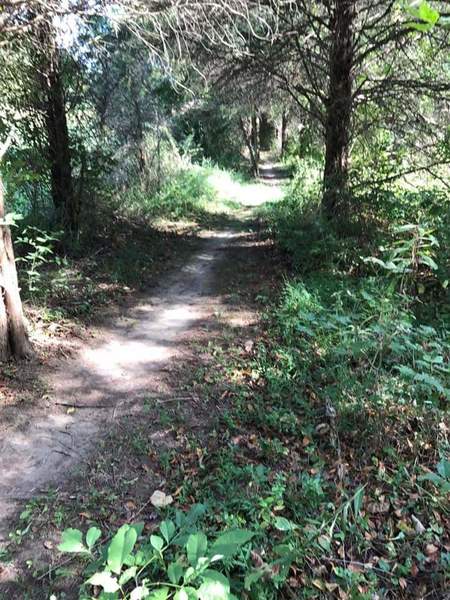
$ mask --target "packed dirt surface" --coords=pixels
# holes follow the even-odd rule
[[[259,168],[259,180],[266,185],[279,186],[288,181],[291,175],[290,169],[283,164],[275,160],[269,160],[271,159],[263,161]]]
[[[124,314],[103,327],[92,342],[82,346],[77,358],[58,362],[46,379],[49,392],[47,409],[41,418],[31,417],[25,424],[23,419],[7,428],[0,444],[0,542],[7,540],[11,518],[19,506],[50,484],[62,481],[83,461],[112,420],[131,411],[146,398],[166,394],[160,375],[179,350],[177,340],[205,316],[205,296],[211,291],[212,277],[217,263],[227,247],[238,234],[226,231],[206,235],[201,250],[194,255],[184,267],[169,274],[159,288],[147,295],[143,294],[132,307],[128,307]]]

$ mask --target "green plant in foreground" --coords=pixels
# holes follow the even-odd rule
[[[159,533],[143,537],[144,524],[122,525],[108,544],[103,545],[98,543],[103,533],[96,527],[91,527],[84,537],[81,531],[74,529],[64,530],[59,550],[66,553],[75,553],[89,561],[85,573],[89,577],[80,588],[80,600],[89,600],[96,598],[114,600],[118,599],[135,600],[237,600],[231,592],[231,582],[227,571],[236,564],[235,560],[244,545],[252,539],[253,533],[243,528],[227,531],[211,542],[203,532],[194,528],[194,523],[204,513],[203,505],[195,505],[188,514],[177,511],[175,521],[167,520],[160,522]]]

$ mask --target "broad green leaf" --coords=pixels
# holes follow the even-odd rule
[[[205,555],[208,543],[205,534],[201,532],[198,532],[189,536],[186,546],[188,560],[191,565],[195,567],[199,558]]]
[[[120,588],[116,578],[111,575],[111,573],[105,571],[105,572],[96,573],[89,579],[88,579],[87,583],[93,586],[98,586],[103,588],[106,593],[113,593],[119,590]]]
[[[219,554],[226,558],[232,557],[238,552],[240,547],[252,539],[254,534],[247,530],[239,529],[237,530],[229,531],[220,536],[213,544],[209,553],[214,555]]]
[[[112,540],[108,548],[107,561],[109,568],[115,573],[119,574],[121,570],[125,560],[131,553],[137,540],[137,534],[135,530],[128,525],[123,525],[118,531]]]
[[[283,517],[279,516],[275,518],[275,528],[281,531],[287,532],[288,531],[293,531],[299,527],[296,524],[289,520]]]
[[[432,482],[435,486],[441,487],[445,482],[445,481],[441,476],[436,473],[428,473],[419,477],[419,481],[428,481]]]
[[[198,520],[200,518],[205,514],[206,510],[206,506],[203,504],[197,504],[192,506],[188,513],[185,517],[184,524],[189,526],[195,524]]]
[[[58,547],[61,552],[72,553],[85,553],[90,551],[86,548],[83,543],[83,536],[82,532],[76,529],[71,528],[64,531],[62,535],[62,540]]]
[[[399,233],[404,232],[413,231],[417,229],[417,225],[413,224],[409,223],[411,224],[407,224],[395,227],[394,230],[395,233]],[[414,16],[419,16],[418,12],[414,14],[416,15]]]
[[[178,590],[174,597],[174,600],[189,600],[189,597],[187,593],[184,589],[179,589],[181,590]]]
[[[184,570],[181,564],[177,562],[171,562],[168,567],[167,572],[170,582],[176,585],[177,585],[183,575]]]
[[[387,266],[385,262],[375,257],[368,257],[363,259],[363,261],[366,263],[373,263],[378,265],[384,268],[387,268]]]
[[[173,537],[175,533],[176,527],[175,529],[175,525],[172,521],[168,520],[166,520],[161,522],[160,527],[160,531],[167,543],[171,542],[170,541]]]
[[[136,566],[132,566],[124,571],[121,576],[120,575],[119,582],[120,586],[122,586],[129,582],[132,578],[134,578],[137,572],[137,568]]]
[[[154,548],[159,552],[161,551],[164,546],[164,540],[160,537],[155,535],[151,535],[150,540],[150,542],[153,548]]]
[[[431,7],[429,3],[425,1],[422,1],[419,8],[419,17],[424,21],[433,25],[439,20],[439,12],[432,7]]]
[[[228,579],[223,575],[216,571],[210,570],[204,572],[203,578],[203,582],[197,592],[198,594],[199,600],[229,600],[230,586]]]
[[[139,538],[139,537],[142,533],[144,529],[145,523],[143,522],[137,522],[139,523],[131,524],[130,526],[136,533],[137,537]]]
[[[426,255],[421,255],[419,259],[420,262],[428,266],[433,270],[437,270],[438,266],[436,262],[430,257]]]
[[[91,527],[88,531],[86,535],[86,543],[90,550],[92,548],[100,537],[101,535],[101,531],[99,528],[95,527]]]
[[[191,567],[188,567],[184,573],[184,582],[185,584],[189,582],[196,576],[196,572],[194,568],[190,566]]]
[[[437,470],[438,472],[442,477],[450,480],[450,461],[448,460],[442,459],[437,465]]]
[[[169,594],[169,588],[165,587],[162,587],[152,592],[149,597],[148,600],[165,600],[168,598]]]
[[[330,551],[331,543],[331,541],[329,537],[325,535],[322,535],[318,537],[318,542],[322,549],[323,548],[326,552]]]

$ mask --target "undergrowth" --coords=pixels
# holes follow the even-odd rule
[[[211,165],[205,161],[203,165],[192,165],[188,168],[181,170],[173,177],[166,181],[161,190],[153,194],[145,193],[140,187],[135,187],[128,192],[123,207],[124,213],[128,215],[139,215],[151,219],[159,217],[174,221],[193,221],[199,225],[209,227],[214,225],[218,216],[225,219],[228,214],[239,206],[227,189],[233,185],[235,179],[238,186],[239,182],[237,176],[233,176]],[[225,186],[225,195],[222,191]]]
[[[446,301],[448,221],[433,218],[433,202],[397,192],[391,199],[396,219],[386,218],[387,204],[364,208],[365,219],[356,218],[344,236],[321,219],[316,205],[298,185],[288,197],[264,210],[271,234],[289,264],[286,280],[276,279],[276,289],[267,278],[268,255],[246,265],[238,247],[219,277],[227,298],[237,294],[242,308],[258,306],[263,318],[257,332],[229,326],[217,315],[218,334],[206,343],[202,339],[193,351],[208,358],[205,364],[179,366],[179,382],[203,403],[196,408],[196,419],[205,418],[201,431],[192,427],[192,407],[179,404],[170,415],[159,415],[177,442],[169,449],[154,447],[146,423],[136,423],[131,437],[141,456],[151,455],[159,467],[152,466],[167,490],[173,491],[173,506],[186,508],[200,502],[207,507],[197,528],[202,551],[191,564],[185,546],[153,559],[161,542],[150,537],[150,532],[161,538],[151,515],[139,542],[159,568],[129,579],[109,596],[99,586],[81,587],[82,597],[127,598],[138,588],[160,587],[160,595],[143,592],[144,598],[225,600],[234,596],[249,600],[329,598],[352,600],[431,598],[443,600],[450,584],[450,476],[448,403],[450,399],[450,335]],[[245,529],[245,545],[208,580],[217,587],[202,593],[201,560],[210,567],[207,539]],[[91,526],[116,523],[120,494],[106,487],[100,501],[92,495],[88,514],[83,510],[83,520]],[[109,584],[123,573],[108,567],[108,549],[93,565],[88,561],[85,579],[106,570],[106,576],[94,579]],[[176,520],[177,513],[170,504],[157,510],[157,518]],[[68,503],[68,516],[57,526],[74,525],[75,517]],[[131,494],[130,472],[125,469],[126,497]],[[133,551],[124,564],[132,569],[137,555]],[[179,576],[167,571],[173,562],[179,563]],[[438,193],[435,202],[449,201]],[[414,211],[420,203],[424,214]]]
[[[14,233],[23,298],[31,305],[45,308],[46,318],[56,321],[62,317],[89,320],[119,297],[125,298],[131,291],[151,285],[162,270],[166,269],[168,262],[190,251],[195,245],[196,234],[199,229],[225,225],[234,225],[231,215],[238,208],[239,192],[243,183],[237,175],[229,174],[205,162],[203,166],[197,165],[185,166],[166,180],[159,191],[146,192],[140,183],[123,194],[97,199],[97,203],[86,209],[86,215],[79,238],[63,245],[61,232],[53,231],[50,223],[41,220],[36,226],[36,215],[17,221]]]

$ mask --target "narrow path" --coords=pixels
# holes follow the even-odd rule
[[[32,421],[20,430],[12,430],[0,444],[0,542],[6,540],[8,533],[8,523],[18,506],[50,484],[62,481],[89,452],[111,419],[116,418],[155,393],[164,393],[158,377],[177,352],[177,339],[205,315],[205,297],[210,292],[213,271],[225,248],[236,235],[230,232],[215,233],[205,239],[202,249],[181,269],[171,273],[155,292],[145,296],[123,317],[117,319],[104,329],[96,341],[84,348],[76,359],[60,363],[59,367],[49,379],[53,409],[40,419]]]
[[[279,186],[288,182],[291,176],[291,170],[281,162],[267,158],[261,162],[259,169],[259,180],[266,185]]]

